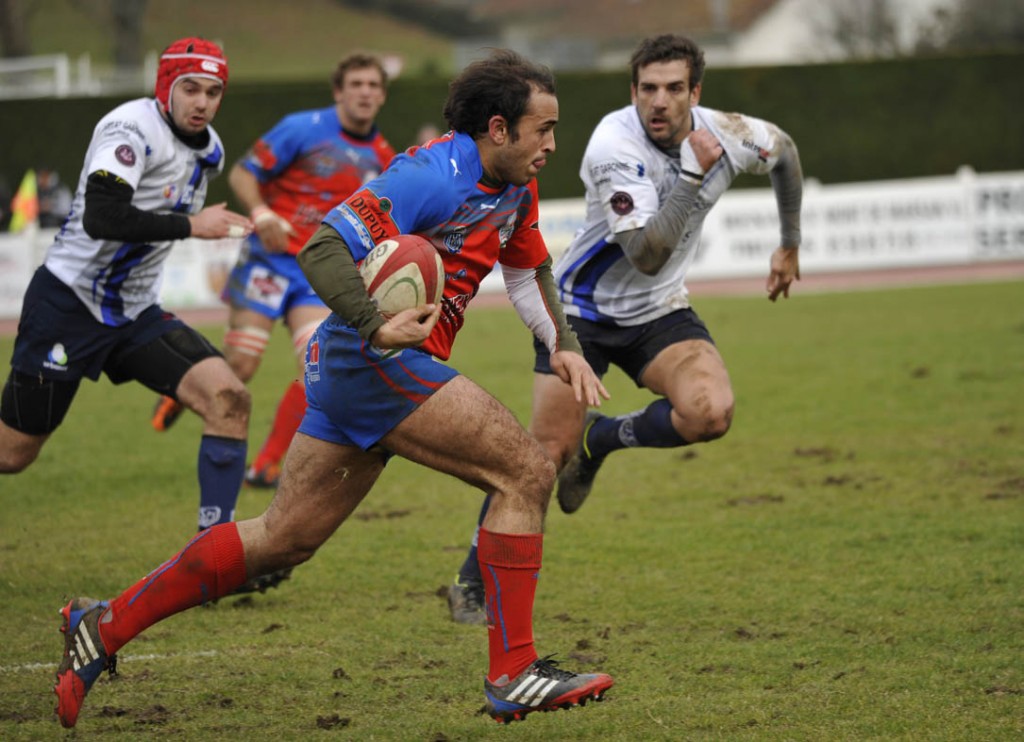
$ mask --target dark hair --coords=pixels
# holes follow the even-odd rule
[[[670,34],[666,34],[644,39],[631,57],[632,81],[634,86],[638,83],[639,69],[652,63],[684,60],[688,62],[690,76],[689,83],[691,88],[701,82],[705,66],[704,53],[694,41],[685,36]]]
[[[388,75],[379,59],[369,54],[355,53],[344,58],[339,62],[330,79],[332,87],[339,90],[343,88],[345,76],[349,71],[375,67],[381,74],[383,88],[387,89]]]
[[[507,49],[496,49],[487,59],[473,62],[450,84],[448,96],[443,109],[444,118],[451,129],[476,137],[488,132],[490,118],[498,114],[506,119],[513,142],[518,138],[517,125],[527,108],[534,89],[555,95],[555,81],[552,72],[546,67],[532,63],[517,53]]]

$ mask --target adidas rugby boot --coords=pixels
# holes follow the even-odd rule
[[[65,645],[63,657],[57,671],[54,691],[58,699],[57,713],[64,728],[74,727],[86,695],[103,670],[107,668],[111,675],[116,674],[116,655],[107,656],[98,628],[99,617],[108,606],[108,602],[83,597],[71,600],[59,613],[65,618],[60,630],[65,634]]]
[[[589,674],[578,674],[559,669],[551,655],[536,660],[513,680],[504,675],[494,684],[485,679],[486,712],[498,722],[507,724],[513,721],[522,720],[530,713],[538,711],[551,711],[585,705],[588,700],[601,701],[605,692],[612,687],[614,679],[605,673]]]

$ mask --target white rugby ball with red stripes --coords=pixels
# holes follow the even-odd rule
[[[444,287],[444,271],[441,258],[434,246],[428,240],[416,235],[405,234],[382,240],[367,254],[359,269],[368,293],[380,312],[387,315],[392,315],[404,310],[439,301]]]

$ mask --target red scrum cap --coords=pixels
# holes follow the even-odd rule
[[[170,102],[174,85],[183,77],[199,77],[220,80],[226,88],[228,77],[228,69],[226,57],[220,47],[211,41],[195,37],[188,37],[173,42],[162,53],[159,62],[154,96],[169,113],[171,108]]]

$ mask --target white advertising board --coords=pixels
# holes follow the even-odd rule
[[[965,167],[954,176],[830,185],[821,185],[812,180],[805,185],[802,209],[801,273],[805,274],[967,264],[1024,259],[1024,171],[978,174]],[[728,191],[706,218],[702,243],[689,277],[693,280],[766,276],[769,256],[778,244],[778,219],[773,191],[768,188]],[[238,240],[185,240],[172,250],[165,268],[161,302],[170,309],[219,307],[219,295],[242,242]],[[0,234],[0,317],[11,318],[20,315],[22,295],[56,230],[32,230],[17,234]],[[585,218],[585,202],[581,199],[541,200],[540,226],[553,256],[564,250]],[[481,291],[503,291],[498,270],[484,281]]]

